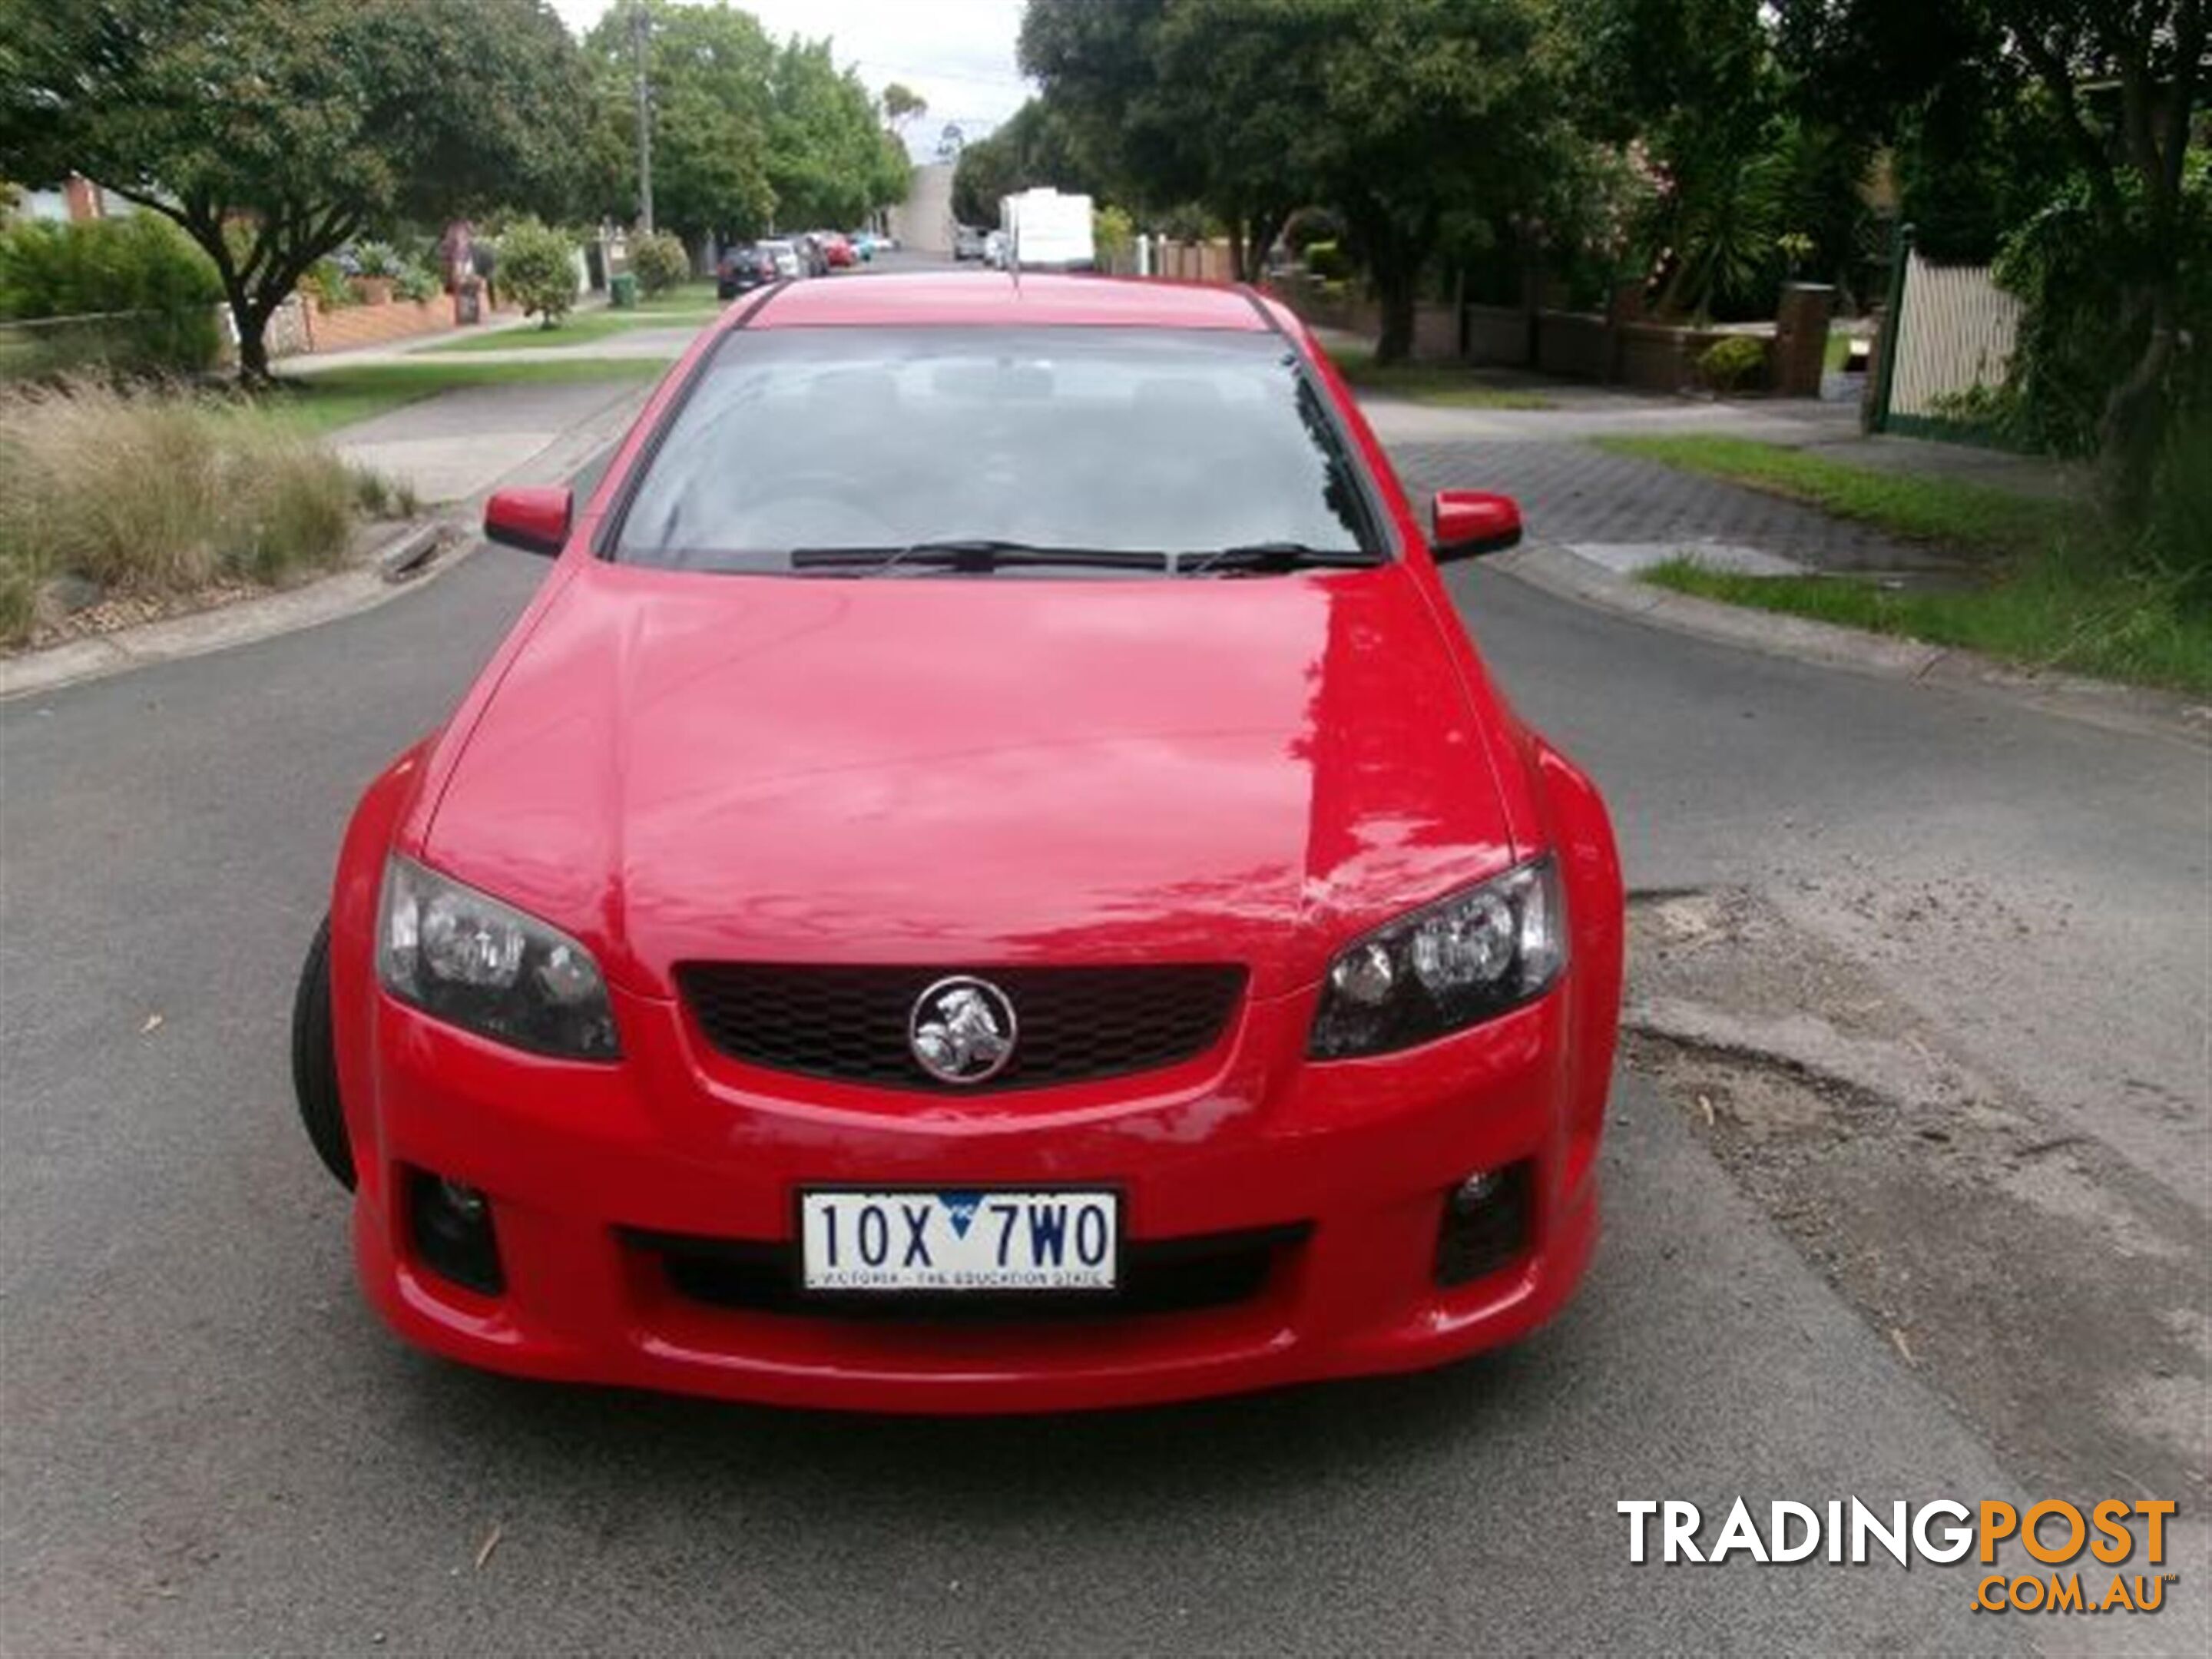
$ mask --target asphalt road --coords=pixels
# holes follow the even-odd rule
[[[1048,1422],[848,1419],[516,1383],[467,1372],[404,1350],[356,1299],[343,1238],[343,1204],[296,1130],[286,1075],[285,1019],[298,957],[319,912],[342,821],[362,781],[448,708],[544,569],[526,556],[487,549],[424,591],[342,623],[0,707],[0,1638],[9,1653],[841,1650],[1263,1650],[2004,1648],[2029,1639],[2029,1622],[1972,1613],[1972,1569],[1631,1566],[1614,1503],[1625,1498],[1877,1499],[2022,1495],[1986,1446],[1814,1274],[1659,1102],[1631,1082],[1618,1092],[1607,1151],[1608,1233],[1583,1298],[1527,1346],[1438,1374],[1180,1408]],[[1455,579],[1476,632],[1522,707],[1589,762],[1613,793],[1639,880],[1710,881],[1779,836],[1808,797],[1880,841],[1957,790],[1962,756],[1980,792],[2162,796],[2168,752],[1968,698],[1765,661],[1582,612],[1490,573]]]

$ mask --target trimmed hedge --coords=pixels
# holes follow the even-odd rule
[[[26,222],[0,230],[0,375],[51,374],[83,367],[125,373],[194,373],[211,366],[222,345],[216,310],[223,298],[220,280],[206,255],[167,220],[149,212],[119,218],[67,224]],[[8,329],[6,320],[33,325]]]

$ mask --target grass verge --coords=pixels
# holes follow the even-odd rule
[[[2112,569],[2104,561],[2059,549],[2047,549],[2021,561],[1982,588],[1963,591],[1898,590],[1850,576],[1763,577],[1714,570],[1683,556],[1641,572],[1642,580],[1682,593],[1942,645],[1966,647],[2033,670],[2057,670],[2212,696],[2212,613],[2179,604],[2172,583],[2141,572]]]
[[[1838,517],[1869,523],[1904,539],[1936,544],[1999,557],[2019,556],[2060,540],[2092,541],[2099,529],[2092,511],[2079,503],[2033,498],[1957,480],[1874,471],[1753,440],[1718,436],[1620,436],[1593,439],[1596,447],[1610,453],[1645,459],[1805,502]]]
[[[1342,375],[1356,389],[1401,398],[1428,406],[1477,409],[1541,410],[1554,405],[1534,392],[1487,384],[1476,379],[1471,370],[1446,364],[1413,363],[1376,364],[1370,349],[1334,349],[1329,355]]]
[[[1968,550],[1989,561],[1978,583],[1961,589],[1896,589],[1850,575],[1763,577],[1711,569],[1686,556],[1642,572],[1642,580],[1698,597],[1979,652],[2032,670],[2057,670],[2212,696],[2212,610],[2189,599],[2189,577],[2160,573],[2132,557],[2086,504],[2033,499],[1949,479],[1873,472],[1823,458],[1745,439],[1702,437],[1604,437],[1598,447],[1799,500],[1836,515],[1870,523],[1897,537]]]
[[[535,326],[486,332],[471,332],[425,349],[423,355],[442,355],[583,346],[641,327],[674,327],[695,321],[702,326],[716,314],[712,309],[702,312],[667,310],[647,312],[642,310],[620,311],[602,310],[569,317],[550,328]]]
[[[581,358],[573,362],[470,362],[465,358],[456,361],[419,361],[375,364],[283,377],[278,389],[252,400],[249,411],[295,432],[312,435],[362,421],[414,401],[457,389],[501,385],[647,380],[665,373],[668,364],[658,359]]]
[[[59,577],[93,586],[96,595],[167,599],[201,591],[273,581],[297,570],[328,566],[345,552],[356,513],[404,510],[406,493],[352,470],[295,428],[217,400],[161,390],[120,391],[89,381],[0,390],[0,643],[21,643],[40,623],[42,599]]]
[[[696,312],[710,315],[719,311],[721,306],[714,282],[702,282],[687,283],[654,296],[641,299],[634,310],[617,314],[650,317]]]

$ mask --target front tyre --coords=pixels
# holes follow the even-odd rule
[[[318,929],[303,963],[295,994],[292,1023],[292,1068],[296,1097],[303,1125],[318,1156],[341,1185],[349,1191],[356,1186],[356,1173],[340,1103],[332,1028],[329,959],[330,923],[326,915]]]

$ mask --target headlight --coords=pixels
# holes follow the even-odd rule
[[[1555,980],[1565,962],[1565,920],[1555,866],[1548,855],[1419,908],[1355,940],[1331,963],[1310,1039],[1310,1054],[1316,1059],[1342,1058],[1404,1048],[1498,1015],[1543,993]]]
[[[520,1048],[568,1057],[611,1060],[620,1053],[606,989],[596,963],[582,945],[548,925],[403,857],[387,860],[380,908],[377,954],[378,977],[390,994],[441,1019]]]

